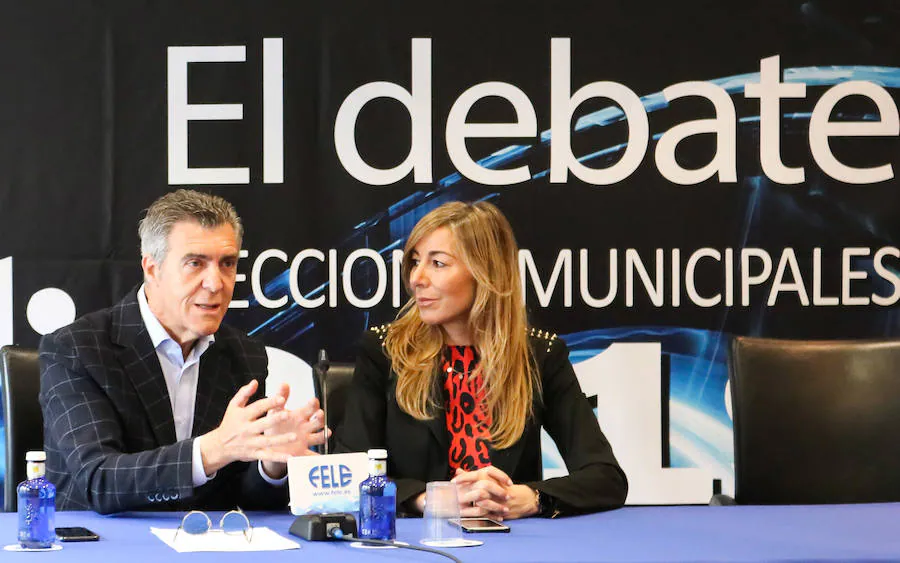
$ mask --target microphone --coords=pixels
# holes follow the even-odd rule
[[[327,374],[330,367],[330,363],[325,349],[320,349],[318,355],[317,361],[314,367],[314,371],[317,378],[321,396],[321,407],[323,411],[325,439],[323,446],[323,454],[327,455],[329,452],[329,447],[327,433],[328,426],[327,405]]]

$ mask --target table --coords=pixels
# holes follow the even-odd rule
[[[692,506],[664,507],[629,507],[604,513],[555,520],[533,519],[510,522],[511,534],[479,534],[484,546],[451,550],[463,562],[572,562],[605,561],[623,562],[680,561],[900,561],[900,503],[884,504],[762,507],[758,506],[720,507]],[[181,513],[129,513],[105,517],[87,512],[63,512],[57,514],[57,526],[85,526],[102,535],[100,543],[70,543],[54,554],[9,553],[0,551],[3,563],[44,561],[98,563],[159,561],[172,558],[193,563],[225,563],[265,557],[265,563],[276,563],[280,561],[330,563],[339,561],[377,563],[396,561],[447,563],[448,559],[436,555],[405,550],[360,550],[338,542],[307,542],[299,538],[301,550],[255,554],[225,553],[177,554],[150,533],[149,526],[177,527]],[[266,526],[285,535],[293,519],[290,514],[248,513],[254,526]],[[397,526],[399,539],[417,543],[422,525],[419,519],[400,519]],[[15,542],[16,513],[4,513],[0,515],[0,545]]]

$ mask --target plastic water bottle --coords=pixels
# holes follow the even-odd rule
[[[55,528],[55,500],[56,488],[52,483],[45,479],[45,468],[46,454],[42,451],[29,451],[26,455],[26,472],[27,480],[19,484],[17,488],[18,514],[18,538],[20,545],[24,548],[50,548],[56,539]]]
[[[386,477],[386,465],[387,451],[383,449],[369,449],[368,453],[369,461],[369,477],[360,484],[360,503],[358,523],[358,537],[364,539],[393,540],[396,536],[396,484]]]

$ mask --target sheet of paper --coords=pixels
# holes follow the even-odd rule
[[[179,552],[242,552],[287,550],[301,548],[299,544],[278,534],[266,527],[254,527],[252,533],[251,540],[249,543],[243,534],[227,534],[219,530],[212,530],[204,534],[192,535],[182,531],[175,538],[176,528],[160,528],[150,527],[151,532],[169,546]]]

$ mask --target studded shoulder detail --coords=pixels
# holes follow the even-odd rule
[[[369,330],[376,333],[380,341],[383,342],[390,329],[391,325],[390,323],[386,324],[383,324],[379,326],[373,326],[369,328]]]
[[[552,348],[554,343],[558,337],[556,333],[553,333],[532,327],[528,331],[530,337],[543,341],[546,345],[546,351],[549,352]]]

